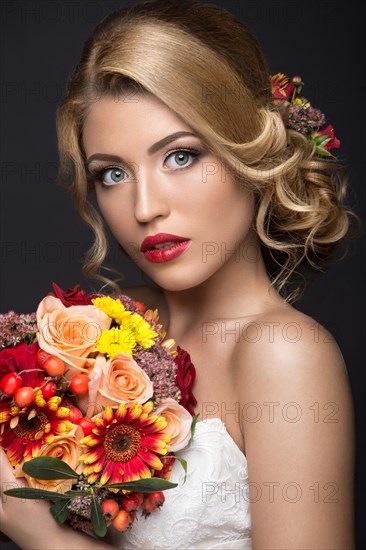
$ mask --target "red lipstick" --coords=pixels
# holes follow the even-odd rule
[[[146,259],[154,263],[162,263],[174,259],[184,252],[191,242],[188,238],[166,233],[159,233],[155,235],[145,238],[140,248]]]

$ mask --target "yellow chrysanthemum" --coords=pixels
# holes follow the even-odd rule
[[[130,337],[134,339],[136,343],[145,348],[149,348],[153,345],[158,334],[142,316],[137,313],[133,313],[129,318],[125,318],[121,324],[120,328],[130,334]]]
[[[119,324],[120,324],[121,320],[131,315],[131,312],[126,309],[119,299],[114,299],[108,296],[104,297],[100,297],[92,299],[93,304],[100,309]]]
[[[130,337],[130,335],[128,332],[117,327],[112,328],[103,330],[101,335],[97,342],[95,351],[97,351],[108,356],[110,358],[120,353],[125,353],[132,356],[134,347],[135,347],[136,343],[135,339]]]

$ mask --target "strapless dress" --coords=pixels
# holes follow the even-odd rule
[[[188,446],[177,454],[187,461],[187,476],[184,484],[184,470],[179,462],[175,460],[170,480],[179,484],[176,488],[165,491],[165,503],[159,511],[154,512],[146,519],[139,514],[131,529],[123,533],[113,530],[112,537],[109,541],[113,546],[122,550],[196,550],[200,549],[251,550],[251,521],[249,505],[249,490],[246,458],[229,434],[222,420],[217,417],[197,422],[194,436]]]

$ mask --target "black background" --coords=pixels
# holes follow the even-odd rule
[[[1,250],[0,311],[30,312],[35,310],[39,301],[51,290],[50,285],[53,280],[64,289],[79,283],[88,291],[93,287],[81,275],[81,256],[91,243],[92,235],[79,219],[65,191],[56,185],[57,161],[55,110],[64,93],[66,81],[79,58],[82,45],[96,23],[112,10],[133,3],[114,0],[82,1],[75,0],[21,1],[13,0],[0,2],[1,28],[1,186]],[[245,22],[257,36],[269,61],[271,73],[283,72],[289,75],[300,74],[305,82],[303,94],[326,114],[327,122],[334,125],[336,133],[342,144],[339,154],[349,166],[350,184],[348,202],[365,220],[365,184],[364,169],[365,145],[365,50],[363,21],[354,2],[314,1],[238,1],[218,0],[213,2],[231,11]],[[326,327],[337,340],[347,364],[355,406],[358,441],[356,471],[356,508],[357,548],[366,548],[364,493],[365,489],[365,455],[363,447],[363,420],[365,416],[365,363],[363,350],[366,342],[365,325],[365,234],[351,245],[347,258],[316,279],[303,299],[296,306]],[[145,279],[131,261],[120,255],[117,246],[112,246],[110,260],[126,275],[125,286],[142,283]],[[15,548],[12,544],[1,542],[5,549]]]

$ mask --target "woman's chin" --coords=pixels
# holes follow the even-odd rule
[[[148,274],[155,284],[165,291],[176,292],[189,290],[194,288],[205,282],[209,278],[211,274],[201,274],[201,277],[198,273],[194,274],[191,273],[186,275],[184,272],[180,272],[180,273],[172,275],[173,274],[160,274],[156,275]]]

